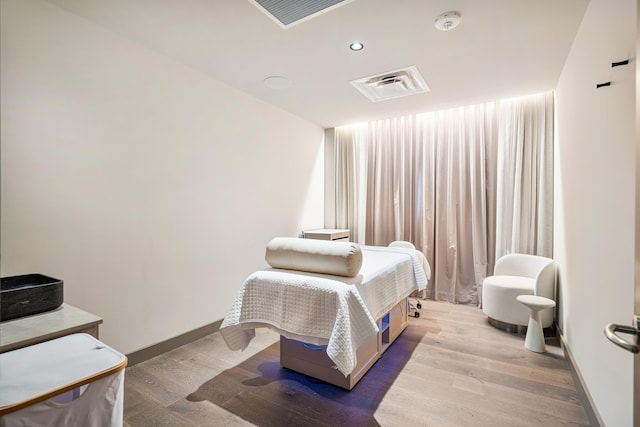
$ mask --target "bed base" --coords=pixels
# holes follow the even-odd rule
[[[351,390],[382,355],[408,325],[408,299],[404,298],[399,302],[385,315],[378,319],[379,333],[369,339],[357,349],[357,365],[353,372],[345,377],[335,366],[333,362],[326,353],[326,346],[315,346],[280,336],[280,362],[281,366],[348,390]]]

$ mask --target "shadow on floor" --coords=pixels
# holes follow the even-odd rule
[[[365,426],[378,426],[374,413],[391,386],[428,330],[425,326],[411,324],[396,340],[370,370],[351,391],[345,390],[281,367],[279,363],[279,343],[275,343],[238,365],[225,371],[201,385],[196,391],[187,396],[187,400],[194,402],[209,401],[258,426],[287,425],[322,426],[326,425]]]

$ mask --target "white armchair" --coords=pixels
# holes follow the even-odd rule
[[[423,253],[420,253],[422,264],[423,270],[428,281],[431,277],[431,271],[430,266],[426,258]],[[399,247],[403,248],[416,249],[414,245],[410,242],[406,241],[393,241],[387,246],[392,247]],[[426,287],[422,292],[421,299],[426,299]],[[421,304],[418,303],[418,308],[421,308]]]
[[[411,249],[415,249],[415,247],[411,242],[405,241],[393,241],[387,246],[392,247],[402,247]]]
[[[507,324],[507,330],[509,325],[528,326],[530,311],[515,298],[520,295],[536,295],[555,300],[555,280],[556,274],[555,263],[552,259],[539,256],[523,254],[509,254],[500,258],[496,263],[494,270],[494,275],[484,279],[482,289],[482,303],[483,311],[489,318],[489,322],[495,325],[495,321]],[[554,319],[554,309],[547,309],[540,312],[540,316],[542,327],[551,327]]]

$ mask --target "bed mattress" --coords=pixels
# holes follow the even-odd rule
[[[401,300],[416,290],[425,289],[427,282],[423,262],[423,254],[412,249],[362,246],[363,262],[359,274],[352,278],[271,268],[255,272],[245,280],[230,311],[223,321],[220,331],[229,348],[233,350],[244,350],[253,338],[257,327],[269,327],[287,338],[327,347],[327,354],[345,376],[352,372],[356,365],[356,351],[359,346],[379,332],[377,320]]]

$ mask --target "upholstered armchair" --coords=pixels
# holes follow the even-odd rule
[[[536,295],[555,300],[555,284],[556,270],[555,263],[552,259],[539,256],[523,254],[509,254],[502,257],[496,262],[493,275],[484,279],[482,287],[482,310],[489,318],[490,324],[509,330],[511,326],[527,326],[530,314],[529,309],[515,299],[520,295]],[[542,327],[551,327],[554,319],[554,309],[546,309],[539,313]],[[501,325],[497,322],[501,322],[507,325]]]
[[[430,280],[431,276],[431,271],[430,266],[424,254],[420,253],[421,257],[422,265],[427,280]],[[414,245],[410,242],[406,241],[393,241],[387,246],[392,247],[399,247],[412,249],[416,249]],[[422,292],[421,299],[426,299],[426,287]],[[421,308],[421,304],[417,303],[418,308]]]

